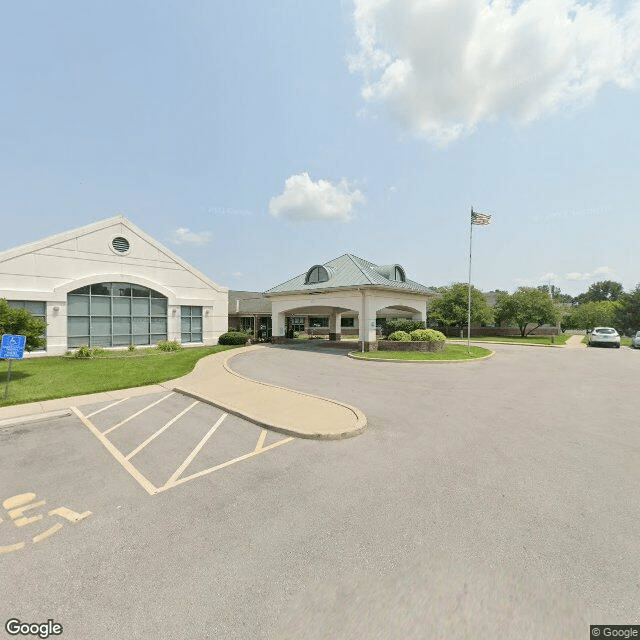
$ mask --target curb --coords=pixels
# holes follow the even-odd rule
[[[470,342],[479,345],[484,344],[511,345],[531,347],[558,348],[566,348],[566,344],[550,344],[528,343],[517,342],[495,341],[474,341],[472,338]],[[454,344],[462,343],[466,343],[467,340],[452,339],[448,339],[447,342]]]
[[[475,362],[487,359],[495,355],[495,351],[490,350],[489,354],[476,358],[461,360],[415,360],[393,359],[385,359],[365,358],[353,354],[357,353],[361,352],[350,352],[346,355],[353,359],[362,361],[377,362],[403,363],[416,364],[442,364]]]
[[[327,398],[252,379],[235,372],[228,364],[231,359],[240,355],[255,347],[260,348],[261,344],[239,349],[235,349],[224,358],[222,365],[227,373],[243,380],[270,388],[283,390],[300,396],[319,399],[344,408],[353,413],[356,419],[356,425],[353,429],[336,433],[317,433],[301,432],[280,426],[248,415],[242,410],[229,404],[207,398],[175,386],[173,390],[225,411],[259,426],[281,434],[302,439],[328,440],[341,440],[359,435],[364,432],[367,426],[367,418],[361,410],[345,403]]]
[[[62,417],[66,417],[72,414],[71,409],[64,409],[49,412],[32,414],[5,419],[0,421],[0,430],[4,430],[11,427],[26,424],[39,422]]]

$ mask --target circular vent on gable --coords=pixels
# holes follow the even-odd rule
[[[130,245],[127,239],[123,237],[115,237],[112,241],[112,246],[115,251],[119,253],[125,253],[129,251]]]

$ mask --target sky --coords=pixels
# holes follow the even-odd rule
[[[401,263],[410,279],[435,287],[468,280],[470,208],[493,216],[489,226],[474,226],[472,282],[484,291],[550,283],[575,296],[597,280],[614,279],[631,290],[640,280],[640,1],[504,0],[233,0],[61,2],[4,3],[0,30],[0,251],[121,213],[219,284],[238,290],[264,290],[347,252],[378,264]]]

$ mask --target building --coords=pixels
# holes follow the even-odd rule
[[[162,340],[175,340],[185,344],[216,344],[219,336],[227,331],[228,289],[220,286],[198,271],[122,216],[117,216],[0,253],[0,296],[14,306],[21,306],[47,322],[45,355],[58,355],[82,345],[109,347],[125,347],[129,345],[150,345]]]
[[[330,340],[340,340],[343,333],[357,334],[364,350],[376,348],[378,326],[387,319],[395,317],[406,317],[422,321],[427,321],[427,300],[436,294],[433,290],[406,277],[405,269],[399,264],[377,265],[351,254],[346,254],[322,264],[311,265],[307,271],[266,291],[264,295],[272,302],[272,341],[277,342],[296,331],[306,331],[320,329],[328,333]]]

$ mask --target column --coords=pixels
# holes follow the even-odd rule
[[[341,313],[331,313],[329,321],[329,341],[341,341]]]

